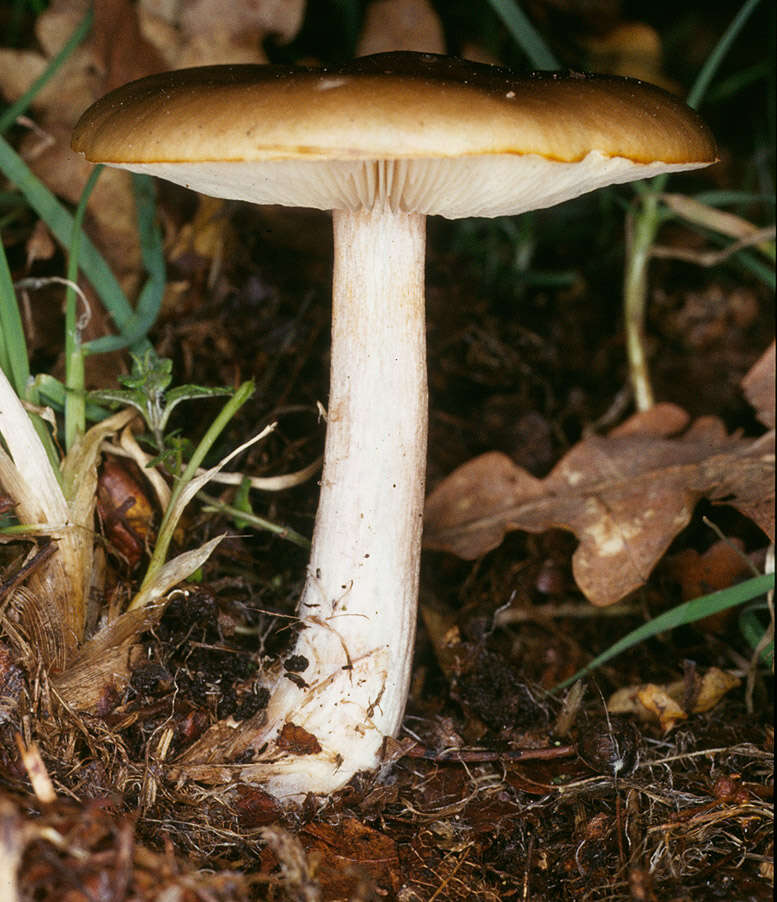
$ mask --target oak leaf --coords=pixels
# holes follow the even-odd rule
[[[774,340],[764,353],[748,372],[742,381],[741,386],[748,401],[755,411],[760,421],[769,428],[775,428],[775,343]]]
[[[573,557],[573,572],[579,587],[594,605],[611,605],[643,584],[674,538],[688,523],[700,498],[733,506],[774,538],[774,433],[769,433],[756,440],[727,434],[720,419],[704,416],[687,427],[688,416],[675,405],[664,404],[631,418],[607,436],[589,436],[572,448],[545,479],[537,479],[499,452],[488,452],[464,464],[442,481],[426,500],[424,547],[451,552],[465,559],[474,559],[497,547],[510,530],[538,533],[557,527],[574,532],[580,543]]]

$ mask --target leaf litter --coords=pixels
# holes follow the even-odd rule
[[[644,414],[635,414],[605,437],[589,436],[571,449],[544,480],[537,479],[499,452],[488,452],[461,466],[435,488],[427,500],[425,512],[425,547],[454,553],[472,560],[498,547],[507,531],[520,529],[534,533],[561,527],[575,533],[580,543],[573,557],[573,572],[579,588],[594,605],[611,605],[643,585],[678,533],[689,523],[700,498],[730,505],[752,519],[770,539],[774,540],[774,433],[753,440],[726,434],[724,424],[715,417],[700,418],[690,424],[682,409],[664,403]]]

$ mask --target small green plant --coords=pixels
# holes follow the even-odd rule
[[[132,369],[130,374],[118,376],[118,381],[123,387],[119,389],[102,389],[90,392],[89,397],[98,402],[133,407],[143,417],[150,432],[155,448],[160,455],[167,456],[169,444],[166,440],[165,432],[170,416],[180,402],[235,394],[232,389],[223,387],[206,387],[189,384],[170,388],[172,381],[172,361],[167,358],[159,358],[151,348],[139,354],[131,354]],[[175,449],[174,456],[180,461],[179,450]],[[177,466],[172,472],[179,471]]]
[[[213,388],[190,384],[170,388],[172,381],[172,360],[159,358],[151,348],[140,354],[132,354],[132,373],[117,377],[123,387],[119,389],[106,389],[90,392],[89,398],[97,402],[133,408],[142,416],[149,430],[148,438],[158,455],[146,464],[151,468],[162,464],[176,481],[167,509],[170,513],[162,523],[149,570],[152,574],[159,565],[155,558],[163,560],[181,513],[174,515],[174,505],[198,470],[218,434],[209,432],[194,450],[188,438],[166,431],[170,415],[181,402],[231,395],[235,404],[234,411],[228,403],[222,414],[227,422],[243,401],[243,393],[247,391],[246,384],[236,391],[222,387]],[[205,511],[218,512],[231,518],[238,529],[252,528],[272,532],[302,547],[309,547],[309,541],[295,531],[256,515],[251,508],[249,491],[255,481],[243,476],[232,506],[203,493],[198,482],[197,492],[206,504]],[[300,476],[300,480],[307,478],[307,468]]]

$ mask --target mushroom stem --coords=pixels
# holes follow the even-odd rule
[[[424,492],[427,424],[424,300],[425,216],[385,211],[334,212],[335,250],[330,391],[324,467],[307,581],[297,609],[303,627],[293,652],[309,663],[299,674],[305,686],[281,675],[272,694],[265,722],[279,729],[290,723],[313,735],[322,749],[301,759],[295,754],[278,755],[277,743],[264,785],[276,796],[331,792],[345,784],[354,773],[378,766],[384,737],[397,734],[407,698],[415,630]]]

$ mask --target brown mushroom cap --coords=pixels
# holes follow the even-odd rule
[[[550,205],[605,184],[706,165],[717,159],[714,138],[695,112],[661,89],[629,79],[575,74],[538,73],[520,79],[505,69],[429,54],[389,53],[360,58],[340,67],[317,70],[284,66],[226,66],[189,69],[152,76],[121,87],[94,104],[76,125],[72,146],[89,159],[159,175],[205,193],[266,203],[350,209],[384,204],[394,209],[450,216],[497,215]]]

